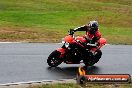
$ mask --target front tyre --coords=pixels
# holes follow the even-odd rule
[[[61,53],[58,51],[56,50],[52,52],[49,56],[47,60],[48,65],[52,67],[56,67],[61,64],[63,60],[61,59],[63,58],[60,58]]]

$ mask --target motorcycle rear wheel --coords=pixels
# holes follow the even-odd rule
[[[91,58],[85,59],[83,61],[86,67],[87,66],[92,66],[96,63],[98,62],[102,55],[102,51],[100,50],[95,51],[98,53],[94,56],[92,57],[94,58],[89,57]]]
[[[62,58],[60,58],[61,53],[58,51],[56,50],[52,52],[49,56],[47,60],[48,65],[52,67],[56,67],[62,63]]]

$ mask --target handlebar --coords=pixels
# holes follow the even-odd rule
[[[72,29],[71,28],[69,32],[68,30],[69,34],[69,35],[73,35],[74,34],[74,30]]]

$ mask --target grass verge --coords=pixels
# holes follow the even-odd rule
[[[99,22],[100,26],[100,30],[104,38],[105,36],[106,38],[108,43],[117,44],[132,44],[132,14],[132,5],[131,0],[107,0],[109,1],[101,0],[67,0],[17,0],[1,0],[0,3],[0,41],[11,41],[38,42],[60,42],[62,37],[64,37],[67,33],[67,32],[70,28],[74,28],[83,25],[87,23],[91,20],[96,20]]]
[[[72,83],[64,83],[62,84],[45,84],[37,86],[30,86],[27,88],[132,88],[132,84],[131,83],[129,84],[89,84],[80,86],[80,85]]]

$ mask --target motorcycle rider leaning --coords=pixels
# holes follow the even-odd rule
[[[99,42],[98,42],[101,37],[101,35],[98,28],[98,22],[96,21],[90,21],[89,23],[83,26],[73,29],[72,30],[73,32],[80,31],[86,31],[86,35],[82,37],[84,37],[87,41],[85,45],[84,43],[84,46],[89,46],[90,45],[91,46],[93,44],[92,48],[93,47],[97,49],[96,52],[97,52],[99,53],[95,53],[95,51],[90,51],[89,53],[89,57],[90,55],[91,59],[93,58],[97,58],[98,59],[94,62],[99,62],[97,61],[101,58],[102,52],[101,51],[96,48],[98,48],[99,44]]]
[[[100,46],[99,41],[101,37],[101,35],[99,31],[98,24],[98,22],[96,21],[91,21],[87,24],[82,26],[71,30],[72,31],[71,34],[74,34],[74,32],[79,31],[86,31],[86,35],[84,36],[82,36],[86,39],[86,43],[84,44],[83,45],[87,47],[88,51],[90,48],[90,51],[87,52],[89,52],[88,56],[89,54],[89,61],[91,58],[92,63],[91,61],[91,64],[98,62],[101,57],[102,53],[100,49],[98,49],[98,46]],[[82,48],[82,51],[86,52],[84,51],[86,50],[83,50],[87,48]],[[91,51],[90,46],[91,48],[92,46],[95,50],[92,49]],[[78,46],[80,45],[75,45]],[[87,63],[87,58],[86,61]],[[88,65],[90,65],[89,63]],[[94,58],[96,59],[93,59]]]
[[[73,29],[73,32],[80,31],[86,31],[86,35],[84,37],[86,38],[87,42],[87,43],[92,44],[96,44],[101,37],[101,35],[98,28],[98,22],[96,21],[90,21],[89,23],[83,26]]]

